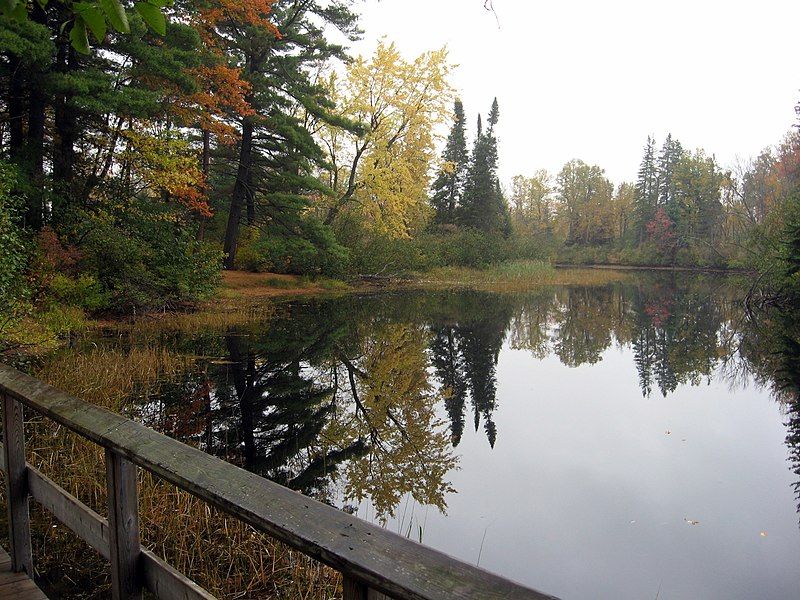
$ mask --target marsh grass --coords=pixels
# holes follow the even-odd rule
[[[289,548],[168,483],[140,470],[139,476],[140,512],[142,542],[180,571],[220,598],[305,598],[314,600],[333,597],[340,593],[340,574]],[[97,348],[87,353],[64,353],[44,366],[37,376],[58,388],[92,403],[123,414],[131,410],[130,397],[155,396],[161,383],[177,377],[192,366],[192,359],[158,347],[142,347],[125,350]],[[74,433],[27,411],[28,461],[100,514],[106,514],[105,466],[102,449]],[[107,563],[83,542],[43,511],[34,508],[32,522],[35,564],[46,588],[56,597],[93,599],[109,597],[109,575]]]
[[[521,260],[504,262],[482,269],[459,267],[443,267],[434,269],[418,276],[417,281],[427,287],[463,287],[490,291],[507,292],[518,292],[549,285],[586,285],[590,286],[603,285],[627,279],[629,275],[625,272],[608,269],[574,268],[555,268],[549,263],[536,261]]]
[[[101,327],[112,333],[125,334],[135,342],[145,342],[172,333],[191,334],[205,332],[223,332],[230,328],[264,324],[273,316],[275,309],[273,303],[248,299],[234,301],[219,300],[205,305],[195,312],[147,314],[131,320],[101,323]]]
[[[248,299],[285,296],[315,294],[333,292],[344,292],[353,289],[348,284],[340,280],[323,277],[315,277],[268,273],[256,273],[240,271],[225,271],[222,288],[219,293],[220,297],[226,299]]]

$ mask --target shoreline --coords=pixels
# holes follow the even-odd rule
[[[754,274],[758,271],[740,268],[709,267],[669,265],[624,265],[605,263],[583,263],[579,264],[565,263],[552,263],[553,268],[558,269],[568,269],[572,268],[589,269],[630,271],[680,271],[702,273],[737,274]]]

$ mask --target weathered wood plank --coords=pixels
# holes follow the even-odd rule
[[[176,570],[149,550],[142,550],[142,563],[146,587],[161,600],[217,600],[214,596]]]
[[[26,573],[15,573],[11,571],[11,559],[4,549],[0,547],[0,600],[47,600],[46,596],[39,589]]]
[[[136,466],[126,459],[110,450],[106,450],[109,539],[112,582],[112,596],[114,600],[138,600],[142,598],[143,579],[140,561],[141,550],[139,529],[137,479]]]
[[[44,475],[29,465],[28,470],[28,483],[31,496],[65,525],[105,558],[110,559],[109,527],[108,521],[66,491]]]
[[[541,599],[553,598],[458,560],[299,494],[101,408],[78,400],[9,367],[0,365],[0,391],[5,391],[29,406],[109,450],[123,455],[134,463],[283,542],[336,569],[374,590],[401,600],[438,600],[481,597],[489,600]]]
[[[24,581],[19,581],[2,585],[0,585],[0,600],[48,600],[44,594],[31,580],[26,578]]]
[[[23,408],[20,402],[8,394],[2,394],[4,450],[4,466],[6,489],[7,512],[10,544],[10,554],[13,572],[23,571],[33,576],[27,482],[25,453]]]
[[[0,586],[12,583],[23,581],[29,581],[30,579],[27,573],[21,572],[14,572],[10,570],[0,574]]]
[[[110,559],[109,528],[108,521],[37,470],[28,465],[28,478],[30,495],[62,523],[75,533],[106,559]],[[141,564],[146,587],[161,600],[216,600],[215,597],[176,570],[155,554],[148,550],[142,548]],[[0,553],[0,570],[4,565],[4,561],[10,564],[10,557]]]

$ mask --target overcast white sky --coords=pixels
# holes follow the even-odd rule
[[[793,108],[800,99],[799,34],[800,4],[797,0],[673,0],[658,2],[647,0],[493,0],[499,23],[483,7],[483,0],[365,0],[355,6],[361,10],[365,39],[354,47],[354,53],[369,54],[381,35],[394,42],[409,57],[447,44],[452,61],[459,65],[453,81],[463,100],[471,125],[479,111],[486,114],[495,95],[500,103],[500,177],[505,185],[516,173],[529,174],[541,167],[555,173],[573,157],[602,166],[613,181],[634,180],[647,134],[655,134],[660,144],[668,131],[688,148],[702,147],[727,166],[737,157],[755,156],[763,147],[777,143],[796,121]]]

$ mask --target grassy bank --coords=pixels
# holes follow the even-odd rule
[[[547,285],[605,285],[613,282],[625,280],[629,275],[609,269],[576,268],[564,269],[556,269],[548,262],[520,260],[503,262],[483,269],[460,267],[440,267],[416,276],[415,281],[423,286],[432,288],[457,287],[489,291],[510,292],[524,291]]]
[[[327,278],[317,278],[313,279],[303,276],[269,273],[255,273],[243,271],[225,271],[223,275],[222,285],[218,293],[219,298],[233,300],[241,299],[264,298],[283,296],[301,295],[348,291],[353,287],[340,280]]]

